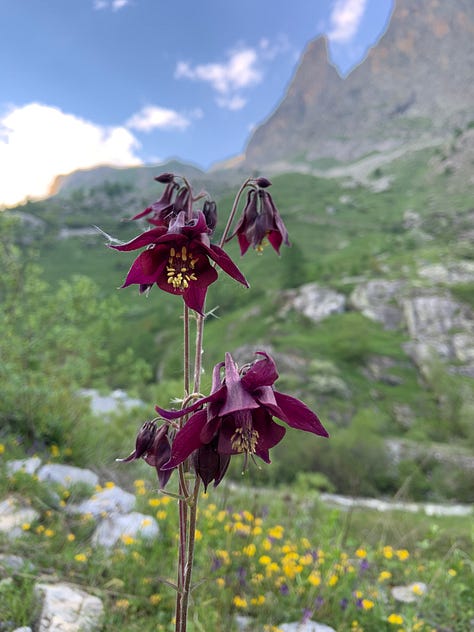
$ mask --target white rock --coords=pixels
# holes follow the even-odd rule
[[[95,546],[102,546],[106,548],[110,548],[117,544],[123,536],[129,536],[135,538],[142,538],[149,539],[156,538],[159,534],[159,528],[156,520],[152,516],[134,512],[127,514],[111,514],[101,521],[97,527],[92,537],[92,544]]]
[[[80,394],[90,399],[90,404],[91,410],[94,414],[99,415],[109,414],[123,410],[130,410],[137,407],[143,406],[143,401],[129,397],[125,391],[118,389],[107,395],[101,395],[96,389],[81,389]]]
[[[100,629],[103,612],[103,605],[101,600],[97,597],[89,594],[78,588],[67,584],[62,583],[54,585],[40,584],[35,585],[35,596],[43,602],[37,630],[41,632],[92,632]]]
[[[23,627],[17,628],[12,632],[32,632],[32,629],[30,627],[25,626]]]
[[[330,316],[344,311],[346,300],[345,296],[331,289],[322,287],[315,283],[308,283],[295,290],[290,290],[284,294],[287,300],[283,313],[285,313],[291,308],[301,313],[314,322],[319,322]]]
[[[22,526],[24,524],[29,524],[39,518],[39,513],[30,507],[20,505],[15,497],[9,496],[0,503],[0,532],[4,532],[10,537],[17,537],[23,533]]]
[[[335,629],[327,625],[312,621],[308,621],[304,623],[294,622],[296,623],[285,623],[278,626],[282,632],[336,632]]]
[[[397,280],[393,281],[381,279],[375,279],[357,286],[353,291],[350,297],[350,302],[353,307],[359,311],[366,317],[374,321],[382,323],[386,329],[395,329],[400,326],[402,319],[402,312],[396,303],[405,286],[405,282]]]
[[[25,459],[14,460],[7,462],[6,466],[7,474],[11,475],[15,473],[20,471],[25,473],[29,475],[33,475],[38,469],[41,465],[41,459],[38,457],[33,457]]]
[[[65,487],[69,487],[77,483],[82,483],[95,486],[99,483],[99,478],[95,473],[88,469],[84,469],[72,466],[59,464],[47,464],[40,468],[38,475],[39,480],[43,482],[52,482],[57,483]]]
[[[136,500],[134,495],[123,490],[117,486],[112,488],[108,488],[96,493],[90,498],[77,505],[72,505],[66,508],[68,513],[81,514],[90,514],[95,517],[99,517],[111,513],[127,513],[133,510]]]
[[[427,589],[427,585],[422,582],[414,582],[405,586],[394,586],[391,590],[392,595],[397,601],[407,603],[411,603],[415,602],[422,596],[426,593]]]

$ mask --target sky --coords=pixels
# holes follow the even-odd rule
[[[323,33],[328,39],[329,59],[343,77],[358,65],[387,28],[394,0],[173,0],[47,0],[0,0],[0,205],[13,205],[23,200],[46,195],[55,176],[103,164],[122,166],[158,163],[174,157],[207,169],[214,163],[242,153],[253,129],[272,113],[284,95],[307,43]]]

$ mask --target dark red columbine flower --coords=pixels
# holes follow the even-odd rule
[[[282,243],[289,246],[288,233],[279,213],[275,206],[270,194],[266,189],[271,183],[265,178],[259,178],[254,182],[258,185],[258,189],[252,188],[247,195],[247,202],[243,210],[242,215],[233,233],[227,241],[237,235],[242,256],[244,255],[250,246],[261,252],[265,238],[269,241],[276,252],[280,255],[280,247]]]
[[[233,278],[247,287],[249,286],[244,276],[223,249],[215,245],[210,244],[209,231],[204,215],[201,211],[196,211],[191,221],[185,222],[185,212],[180,212],[167,228],[161,225],[143,233],[125,244],[108,246],[120,251],[129,251],[147,247],[133,262],[122,287],[126,287],[132,284],[139,284],[141,294],[149,289],[154,283],[163,290],[172,294],[182,295],[185,305],[201,314],[207,289],[218,277],[217,271],[210,261],[214,262]]]
[[[168,226],[170,221],[176,214],[175,210],[176,204],[177,192],[180,186],[172,179],[166,182],[166,186],[160,198],[144,210],[131,218],[133,220],[141,219],[145,216],[148,222],[156,226]],[[183,197],[183,191],[180,196]],[[164,174],[168,176],[172,174]]]
[[[213,480],[216,486],[225,474],[230,456],[243,453],[246,457],[256,455],[269,464],[269,450],[281,441],[286,431],[284,427],[274,422],[273,417],[280,419],[291,427],[327,437],[327,432],[316,415],[300,400],[275,390],[272,386],[278,377],[276,366],[272,358],[266,352],[256,352],[262,357],[248,368],[239,370],[231,355],[226,352],[225,361],[214,366],[211,394],[198,400],[192,405],[180,411],[170,411],[155,407],[160,415],[169,420],[194,412],[186,424],[177,433],[173,442],[170,460],[163,467],[174,468],[193,454],[196,471],[206,485]],[[223,378],[220,370],[225,367]]]
[[[143,424],[137,436],[135,450],[127,457],[123,459],[115,459],[120,462],[129,462],[141,458],[143,458],[147,464],[156,468],[157,473],[160,485],[160,488],[164,488],[168,481],[173,470],[167,468],[165,471],[162,467],[169,459],[171,455],[171,449],[168,434],[169,427],[166,423],[157,428],[156,421],[148,421]]]

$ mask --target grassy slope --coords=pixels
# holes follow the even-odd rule
[[[417,371],[401,350],[407,334],[402,331],[390,332],[353,311],[332,317],[316,326],[294,313],[280,315],[282,289],[314,281],[349,294],[359,278],[412,278],[419,262],[441,261],[447,257],[466,256],[465,250],[458,253],[457,228],[469,207],[469,194],[459,189],[448,192],[448,175],[433,176],[430,165],[436,150],[423,150],[400,159],[384,169],[392,178],[390,190],[375,194],[362,187],[347,189],[340,182],[299,174],[286,174],[274,178],[272,193],[289,229],[293,248],[283,248],[281,259],[269,248],[260,256],[252,252],[241,260],[235,243],[231,243],[229,251],[250,281],[251,289],[245,290],[224,276],[208,292],[207,309],[217,308],[217,319],[209,319],[205,337],[205,384],[211,366],[222,358],[223,352],[247,345],[253,348],[268,344],[279,354],[295,354],[305,364],[301,371],[283,370],[279,386],[301,396],[317,408],[333,436],[349,427],[373,440],[380,436],[412,438],[417,441],[444,440],[450,436],[438,407],[439,394],[421,383]],[[127,309],[120,337],[108,344],[133,347],[136,353],[151,362],[162,380],[178,380],[181,372],[180,301],[152,290],[148,297],[139,297],[134,287],[121,290],[120,297]],[[133,253],[112,252],[103,246],[103,237],[78,237],[58,241],[49,233],[39,244],[40,262],[49,281],[85,273],[101,286],[105,295],[116,292],[133,258]],[[121,206],[120,188],[107,187],[97,199],[80,192],[39,204],[30,204],[26,210],[47,218],[51,226],[57,228],[65,220],[75,226],[97,224],[124,241],[140,229],[119,220],[140,209],[139,195],[131,196],[128,189],[123,191],[125,212]],[[396,364],[392,372],[402,379],[396,386],[368,379],[361,369],[372,355],[392,358]],[[339,393],[322,393],[312,386],[322,370],[315,365],[322,362],[346,383],[350,397],[341,397]],[[403,227],[403,215],[408,209],[421,215],[424,230],[433,237],[428,241]],[[411,406],[416,422],[411,428],[401,428],[394,418],[394,405]],[[231,192],[219,202],[221,218],[225,217],[233,201]],[[462,296],[472,296],[472,287],[468,284],[458,290]],[[306,455],[308,465],[316,468],[317,451],[314,456]],[[304,449],[304,441],[294,438],[295,449]],[[377,488],[384,487],[384,481],[378,481]],[[150,346],[150,335],[157,342]]]

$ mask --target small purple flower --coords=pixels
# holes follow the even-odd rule
[[[280,255],[280,247],[282,243],[289,246],[288,232],[270,194],[266,189],[271,183],[265,178],[259,178],[254,182],[259,186],[250,190],[247,195],[247,202],[243,210],[242,215],[233,233],[227,241],[237,235],[242,256],[245,254],[250,246],[258,251],[262,250],[264,239],[268,240],[276,252]]]
[[[281,441],[286,432],[285,428],[274,421],[273,417],[279,418],[291,427],[327,437],[327,432],[316,415],[301,401],[274,389],[273,385],[278,376],[274,360],[266,352],[256,352],[262,358],[240,372],[231,355],[226,353],[225,361],[214,366],[211,394],[196,401],[193,405],[178,411],[170,411],[155,407],[160,415],[169,420],[194,413],[176,435],[173,443],[171,457],[166,467],[174,468],[184,461],[195,451],[202,451],[204,447],[213,452],[214,463],[203,477],[199,468],[198,473],[207,485],[213,479],[215,486],[221,481],[228,464],[227,457],[243,453],[247,462],[248,456],[255,455],[270,464],[269,450]],[[223,378],[220,370],[225,367]]]
[[[349,601],[347,598],[342,598],[339,603],[340,603],[340,607],[342,611],[345,611],[347,609]]]
[[[314,602],[315,606],[315,608],[316,610],[321,608],[324,604],[324,598],[320,596],[316,597],[316,598]]]
[[[287,584],[286,583],[282,583],[279,588],[280,592],[283,596],[287,596],[289,593],[289,588]]]
[[[310,620],[313,613],[312,609],[306,608],[303,611],[301,621],[302,624],[305,624]]]
[[[360,572],[361,573],[363,573],[370,568],[370,564],[367,559],[366,560],[365,558],[361,560],[359,568]]]
[[[145,292],[155,284],[166,292],[183,296],[183,300],[188,307],[201,314],[208,286],[217,280],[218,274],[210,259],[237,281],[248,287],[246,279],[224,250],[210,243],[208,227],[203,212],[197,211],[193,220],[186,222],[185,213],[181,211],[168,227],[160,225],[143,233],[125,244],[109,246],[120,251],[129,251],[147,247],[133,262],[122,287],[137,283],[140,287],[140,293]]]
[[[171,449],[168,434],[169,426],[165,423],[158,428],[155,421],[148,421],[143,424],[138,433],[136,440],[135,450],[127,457],[122,459],[115,459],[119,462],[130,462],[139,458],[143,458],[147,464],[156,468],[157,473],[160,485],[160,488],[164,488],[170,477],[172,472],[170,469],[163,470],[162,467],[169,459],[171,454]]]

